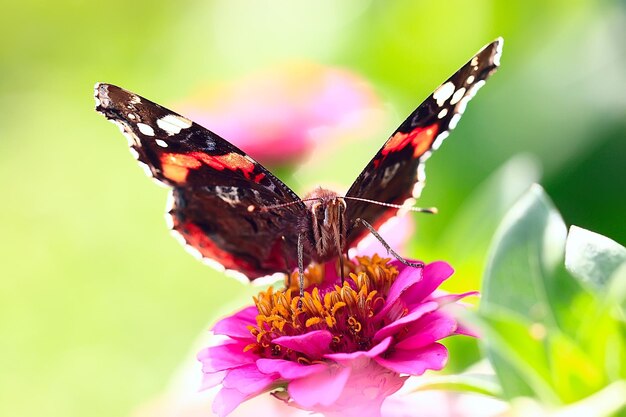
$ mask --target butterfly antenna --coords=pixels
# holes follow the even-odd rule
[[[415,207],[411,207],[403,205],[389,203],[373,200],[356,197],[346,196],[343,199],[365,202],[387,207],[402,209],[414,212],[419,212],[424,213],[435,214],[439,213],[436,207],[425,208]]]
[[[316,198],[309,198],[311,199],[306,199],[293,201],[285,203],[273,205],[269,205],[261,206],[250,205],[246,208],[248,212],[253,212],[258,210],[264,212],[274,209],[286,207],[296,204],[308,201],[320,200],[322,199]]]

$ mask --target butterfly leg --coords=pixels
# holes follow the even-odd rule
[[[304,273],[303,250],[303,235],[298,233],[297,248],[298,263],[299,285],[300,297],[298,303],[298,308],[301,309],[302,307],[302,300],[304,296]]]
[[[414,262],[408,261],[402,257],[390,247],[380,234],[376,230],[373,226],[366,221],[358,217],[355,222],[360,223],[366,227],[372,234],[383,246],[387,250],[388,254],[390,254],[399,261],[405,265],[415,268],[423,268],[425,263],[421,262]]]
[[[343,253],[340,252],[339,261],[340,274],[341,282],[342,287],[344,283],[344,257]]]

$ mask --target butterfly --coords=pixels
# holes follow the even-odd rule
[[[216,134],[184,117],[138,95],[111,84],[99,83],[95,86],[96,110],[118,125],[128,140],[131,151],[149,176],[171,188],[166,218],[173,233],[192,252],[216,268],[229,271],[250,281],[269,275],[287,273],[312,262],[322,263],[344,254],[365,236],[419,197],[424,184],[424,162],[456,126],[468,103],[499,65],[503,41],[500,37],[483,48],[418,106],[396,130],[367,165],[344,195],[318,187],[302,199],[273,174],[247,154]]]

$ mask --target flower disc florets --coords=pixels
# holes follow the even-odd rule
[[[306,291],[299,307],[300,297],[297,290],[290,288],[284,291],[275,291],[271,288],[259,294],[254,300],[259,312],[256,325],[248,327],[257,341],[245,347],[263,357],[287,359],[305,364],[318,359],[290,349],[284,349],[272,341],[278,337],[302,335],[314,330],[327,330],[333,336],[330,345],[331,352],[352,352],[371,349],[373,342],[373,337],[382,324],[382,320],[374,320],[375,315],[384,306],[387,294],[399,271],[385,259],[376,255],[372,258],[360,257],[351,266],[353,271],[344,281],[343,285],[335,284],[325,288],[313,287],[311,291]],[[307,282],[318,281],[311,275],[318,274],[319,270],[307,271]]]

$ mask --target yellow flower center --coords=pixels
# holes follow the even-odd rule
[[[245,350],[253,350],[262,357],[281,358],[305,363],[309,363],[320,358],[310,358],[272,342],[276,337],[301,335],[314,330],[328,330],[332,335],[331,350],[335,352],[352,352],[371,348],[373,336],[383,323],[371,320],[385,303],[388,292],[398,274],[398,270],[393,266],[387,264],[389,260],[375,255],[371,257],[358,257],[355,262],[346,261],[345,266],[349,273],[342,285],[331,284],[316,286],[310,291],[305,291],[300,308],[299,303],[300,298],[297,286],[297,274],[291,277],[291,287],[284,290],[275,290],[271,287],[254,298],[259,314],[256,319],[256,326],[248,326],[251,333],[257,341],[247,346]],[[309,285],[318,285],[324,282],[323,267],[318,265],[308,268],[305,272],[305,282]]]

